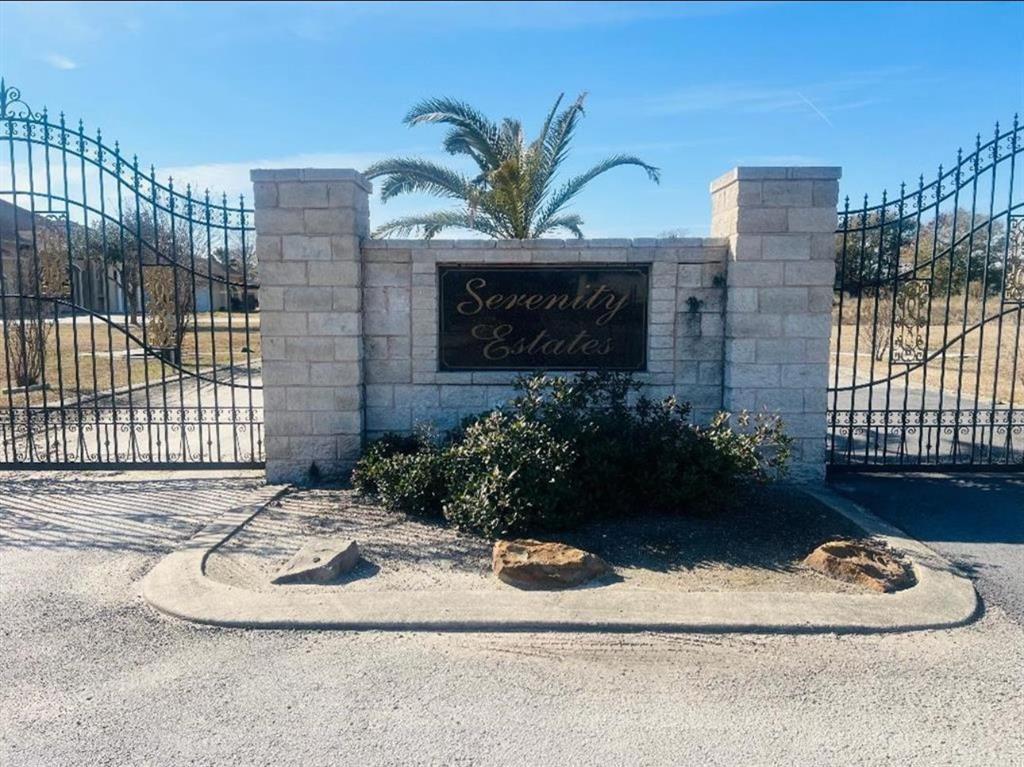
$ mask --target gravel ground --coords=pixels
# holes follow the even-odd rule
[[[207,559],[207,574],[218,581],[255,591],[291,589],[401,590],[405,589],[510,590],[491,574],[491,542],[443,526],[388,512],[355,496],[349,489],[323,488],[292,492],[253,519]],[[580,530],[552,534],[546,537],[598,553],[614,567],[615,575],[589,583],[613,591],[641,588],[680,591],[737,591],[868,593],[868,589],[835,581],[803,566],[800,561],[820,543],[834,538],[864,535],[862,530],[807,495],[787,490],[765,488],[728,512],[700,517],[650,516],[591,524]],[[359,541],[364,560],[349,574],[330,586],[273,586],[269,581],[302,544],[326,535]]]
[[[303,765],[332,763],[370,765],[638,764],[763,765],[783,764],[1020,765],[1024,760],[1024,630],[992,604],[978,622],[956,630],[861,636],[348,633],[342,632],[249,632],[198,627],[157,616],[139,598],[139,579],[175,542],[254,489],[249,481],[122,485],[115,494],[80,479],[39,483],[0,480],[0,651],[0,764],[16,766],[109,765]],[[59,526],[60,535],[15,536],[10,528],[35,515]]]

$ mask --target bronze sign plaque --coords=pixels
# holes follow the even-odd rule
[[[439,370],[444,371],[490,370],[598,370],[643,371],[646,367],[649,266],[622,264],[616,265],[520,266],[439,266]]]

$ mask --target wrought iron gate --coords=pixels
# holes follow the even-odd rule
[[[979,136],[971,153],[958,152],[954,166],[939,170],[935,180],[926,185],[922,176],[914,190],[901,186],[898,196],[852,209],[848,199],[838,218],[836,295],[832,332],[832,364],[828,404],[830,469],[906,467],[1024,468],[1024,316],[1024,205],[1018,176],[1023,133],[1015,116],[1012,130],[996,132],[985,144]]]
[[[0,321],[3,329],[0,365],[0,467],[177,466],[181,465],[258,466],[262,464],[262,391],[259,359],[258,285],[254,252],[253,212],[241,199],[237,206],[166,183],[114,146],[67,124],[63,114],[54,122],[45,111],[34,112],[15,89],[0,81]]]

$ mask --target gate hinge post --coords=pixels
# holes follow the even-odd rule
[[[835,261],[836,208],[840,167],[736,167],[712,183],[712,236],[728,238],[730,247],[726,276],[725,360],[723,406],[728,412],[773,410],[782,416],[787,434],[794,438],[792,475],[800,481],[821,481],[825,470],[826,397]]]
[[[351,469],[360,454],[363,432],[364,351],[362,341],[362,271],[361,240],[369,235],[369,182],[354,169],[290,169],[286,170],[253,170],[257,248],[261,278],[261,330],[263,349],[264,405],[267,479],[271,482],[299,482],[309,479],[313,464],[321,476],[339,476]]]

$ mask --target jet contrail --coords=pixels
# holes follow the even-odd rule
[[[809,99],[805,95],[798,91],[797,90],[797,95],[819,116],[831,127],[835,127],[831,120]]]

